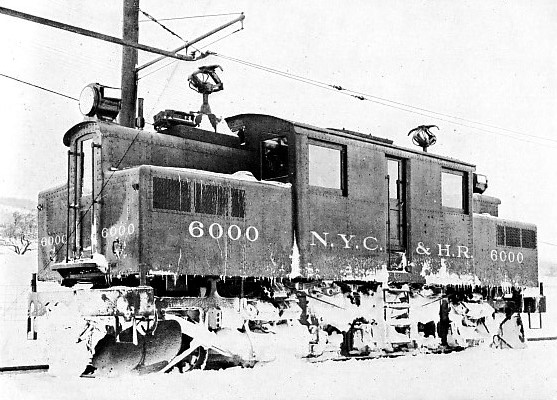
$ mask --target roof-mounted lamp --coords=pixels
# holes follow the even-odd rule
[[[114,89],[97,83],[91,83],[84,88],[81,93],[79,99],[79,107],[81,112],[84,116],[93,117],[95,116],[102,120],[107,120],[111,121],[115,119],[120,110],[121,104],[121,99],[112,97],[105,96],[105,89]]]
[[[486,190],[488,186],[488,181],[487,176],[481,174],[473,173],[473,193],[483,194]]]

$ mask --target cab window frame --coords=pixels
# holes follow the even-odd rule
[[[441,203],[443,210],[450,212],[465,214],[469,214],[469,181],[468,183],[469,173],[465,171],[442,167],[441,170]],[[449,189],[459,188],[460,192],[460,204],[458,205],[453,202],[455,201],[452,197],[457,198],[458,193],[455,192],[449,193]],[[443,178],[452,178],[456,177],[460,178],[460,186],[454,182],[449,182]]]
[[[347,188],[347,165],[346,146],[341,144],[324,141],[310,138],[308,141],[307,152],[307,170],[308,168],[307,178],[308,186],[311,190],[326,193],[335,194],[346,197],[348,195]],[[338,181],[334,180],[334,186],[317,182],[315,179],[319,179],[320,176],[327,179],[326,174],[320,172],[319,176],[311,175],[317,171],[321,171],[323,163],[313,164],[311,157],[312,149],[325,149],[338,151],[338,163],[330,171],[336,174],[338,171]]]

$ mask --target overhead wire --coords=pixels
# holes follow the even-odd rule
[[[178,60],[175,59],[170,62],[153,70],[147,73],[142,76],[137,78],[139,80],[143,79],[165,68],[177,62]]]
[[[264,66],[254,63],[214,52],[209,54],[231,61],[297,81],[315,86],[324,89],[355,98],[359,100],[366,101],[407,112],[441,121],[492,134],[510,138],[527,143],[541,145],[540,143],[519,137],[517,137],[476,126],[439,117],[441,116],[467,122],[474,124],[486,126],[506,131],[535,139],[545,140],[557,143],[557,140],[528,134],[499,127],[455,116],[417,107],[368,94],[347,89],[340,86],[319,81],[298,75],[278,70],[274,68]],[[142,77],[144,77],[175,63],[171,62]],[[199,51],[210,45],[209,44],[199,48],[191,47]],[[554,145],[548,147],[557,148]]]
[[[529,134],[522,132],[506,128],[477,121],[448,114],[422,108],[376,96],[355,91],[349,89],[345,89],[341,87],[339,90],[346,90],[349,92],[362,95],[373,98],[385,101],[410,108],[419,110],[427,112],[432,114],[439,115],[455,119],[488,127],[501,130],[520,135],[547,141],[557,142],[557,140]]]
[[[225,59],[267,72],[281,76],[342,94],[350,96],[359,100],[363,100],[422,116],[481,131],[510,138],[528,143],[536,144],[540,143],[475,126],[438,117],[440,116],[493,128],[531,138],[539,140],[544,140],[557,143],[557,140],[524,133],[452,115],[414,106],[365,93],[354,91],[343,87],[339,85],[331,84],[283,71],[225,55],[211,51],[211,54]],[[70,96],[23,81],[19,81],[21,82],[58,95],[77,101],[77,99]],[[240,28],[200,48],[192,47],[199,51],[243,29],[244,28]],[[176,59],[139,78],[139,80],[169,66],[175,63]],[[161,26],[178,37],[181,37],[162,25]],[[11,79],[17,80],[19,79],[2,74],[1,75]]]
[[[139,11],[151,20],[156,23],[165,30],[169,32],[171,34],[177,37],[185,43],[186,41],[179,35],[167,27],[163,24],[158,21],[160,20],[158,20],[146,12],[140,9],[139,10]]]
[[[0,76],[37,88],[56,95],[76,101],[80,100],[73,97],[54,90],[49,89],[39,85],[34,84],[24,80],[16,78],[6,74],[0,73]],[[90,211],[92,207],[92,205],[100,199],[106,187],[114,175],[113,172],[108,178],[101,188],[101,189],[91,204],[81,216],[76,226],[70,234],[70,237],[74,235],[79,227],[81,226],[84,219]],[[116,169],[118,169],[133,145],[142,131],[138,129],[138,131],[132,140],[124,153],[116,165]],[[53,260],[49,260],[41,269],[39,272],[44,271],[51,264]],[[55,253],[54,260],[64,247],[62,244]]]
[[[198,48],[192,45],[192,46],[195,50],[199,51],[220,41],[229,37],[230,36],[243,30],[243,27],[242,27],[226,35],[207,44]],[[138,77],[138,81],[157,72],[177,62],[179,60],[172,60],[172,61],[158,68],[151,71],[140,77]]]
[[[167,79],[162,91],[157,100],[154,104],[150,111],[151,114],[159,102],[162,95],[170,83],[173,76],[176,72],[179,65],[180,64],[176,64],[175,68],[169,78]],[[162,28],[181,39],[184,43],[188,43],[186,41],[170,29],[168,28],[157,19],[140,9],[141,12],[162,27]],[[203,48],[207,47],[236,33],[244,29],[242,24],[242,27],[222,37],[199,48],[192,45],[191,47],[200,52]],[[176,59],[142,76],[137,78],[138,81],[148,76],[169,66],[175,64]]]
[[[241,12],[237,12],[235,13],[231,13],[209,14],[204,15],[188,16],[179,17],[165,18],[159,18],[158,21],[171,21],[178,20],[191,19],[200,18],[213,17],[224,16],[239,15],[243,14]],[[138,22],[153,22],[149,19],[145,20],[141,20]]]
[[[312,83],[323,88],[332,88],[343,94],[347,94],[357,99],[370,101],[377,104],[428,117],[437,119],[446,122],[489,133],[501,135],[529,143],[537,143],[512,136],[506,135],[476,126],[459,123],[451,120],[463,121],[469,123],[503,131],[517,135],[550,142],[557,143],[555,139],[529,134],[523,132],[453,115],[415,106],[366,93],[355,91],[341,86],[320,81],[267,67],[235,58],[216,53],[212,53],[216,56],[224,58],[234,62],[238,62],[251,67],[256,68],[285,77],[307,83]],[[181,36],[164,25],[159,21],[167,21],[196,18],[237,15],[242,13],[224,13],[177,17],[157,19],[142,9],[138,10],[147,17],[149,21],[155,22],[168,32],[177,37],[184,42],[186,42]],[[175,62],[171,62],[143,76],[143,78],[169,66]],[[441,118],[432,116],[440,116],[452,119],[448,120]],[[414,110],[427,113],[432,115],[423,114]],[[214,42],[202,47],[204,48],[214,43]],[[237,32],[235,31],[225,37]],[[72,97],[63,95],[70,98]]]
[[[55,94],[75,101],[79,101],[78,99],[73,97],[53,90],[34,84],[14,77],[1,73],[0,72],[0,76],[2,76],[27,85]]]
[[[463,123],[458,121],[464,121],[470,123],[498,129],[519,135],[535,139],[548,141],[557,143],[557,140],[529,134],[500,127],[456,116],[422,108],[357,91],[350,90],[339,85],[331,84],[276,69],[214,52],[210,54],[224,59],[258,69],[294,80],[309,84],[346,95],[350,96],[359,100],[363,100],[411,113],[431,118],[457,125],[485,132],[502,136],[529,143],[540,144],[540,143],[513,136],[476,126]],[[450,118],[456,121],[438,117],[440,116]]]

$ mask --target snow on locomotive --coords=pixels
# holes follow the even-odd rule
[[[394,352],[443,351],[489,342],[502,347],[522,346],[524,338],[520,331],[519,312],[544,312],[544,296],[524,297],[524,289],[538,286],[535,225],[498,218],[499,199],[482,194],[488,182],[470,163],[394,145],[390,140],[346,130],[325,129],[265,115],[245,114],[225,119],[234,136],[201,129],[193,114],[167,110],[156,117],[157,132],[128,128],[94,115],[71,128],[62,138],[68,149],[68,183],[39,194],[39,280],[57,280],[70,290],[32,293],[29,302],[29,328],[31,337],[49,336],[69,342],[55,355],[60,359],[72,345],[81,346],[87,375],[113,374],[122,371],[180,371],[219,365],[248,365],[286,355],[318,360],[325,358],[376,357]],[[498,327],[506,322],[514,328],[502,335]]]

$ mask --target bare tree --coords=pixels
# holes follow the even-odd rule
[[[12,214],[13,218],[11,222],[0,225],[0,245],[9,247],[17,254],[22,255],[31,250],[31,245],[37,240],[37,221],[36,214],[32,212],[23,212],[17,211]]]

